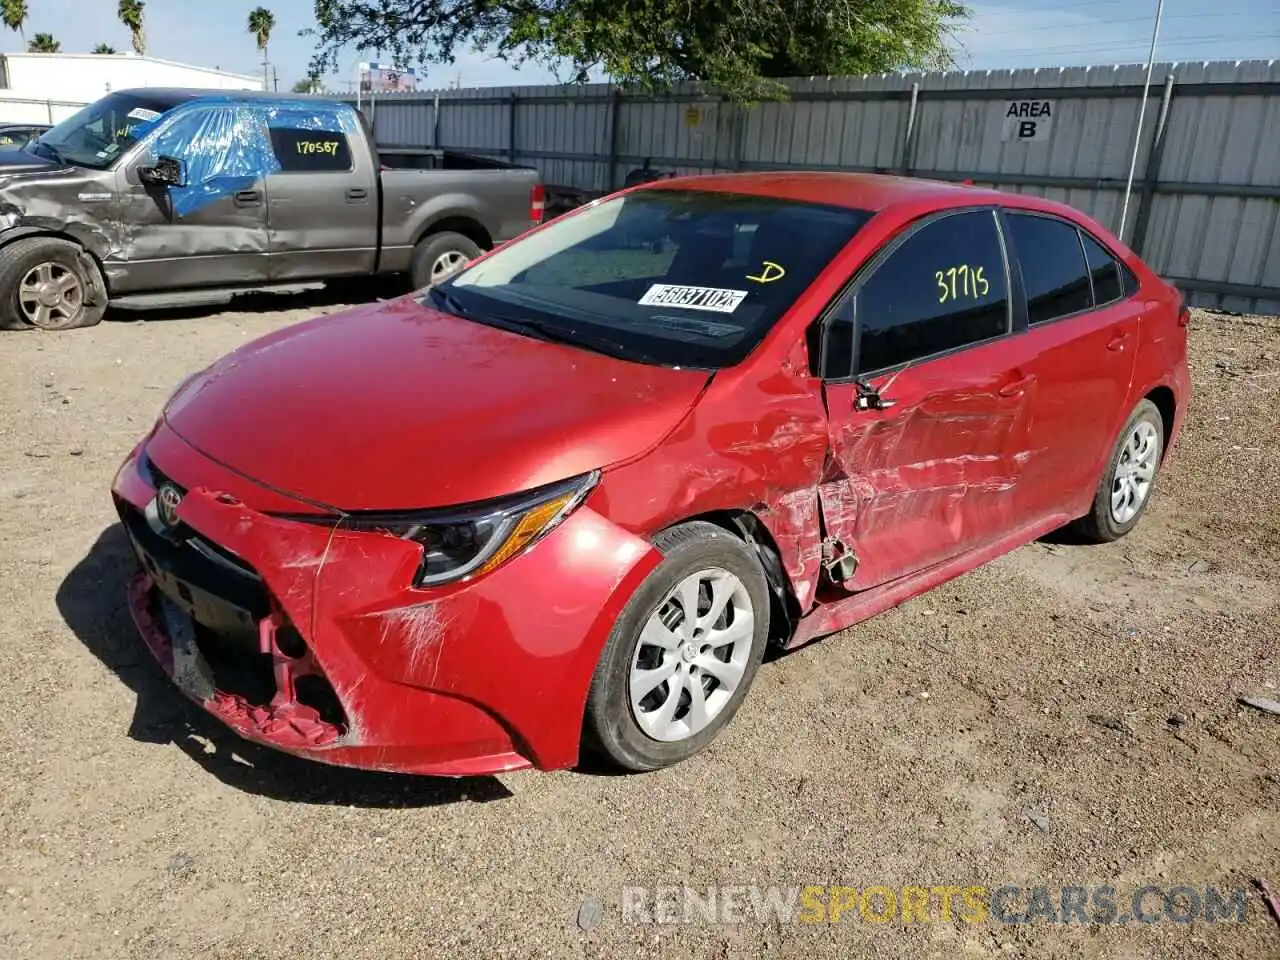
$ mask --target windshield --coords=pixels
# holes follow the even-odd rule
[[[66,163],[97,169],[106,169],[124,152],[136,143],[174,103],[168,100],[133,94],[115,93],[93,103],[53,127],[37,140],[28,145],[27,149],[50,156]]]
[[[483,322],[487,320],[637,361],[711,369],[730,366],[743,360],[828,263],[872,216],[868,211],[734,193],[672,189],[647,189],[601,202],[508,245],[439,286],[436,299],[458,314]]]

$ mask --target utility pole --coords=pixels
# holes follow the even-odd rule
[[[1126,223],[1138,155],[1151,82],[1155,56],[1161,25],[1164,6],[1164,0],[1157,0],[1151,42],[1146,67],[1146,73],[1137,121],[1130,166],[1125,188],[1120,220],[1116,234],[1123,242],[1123,234]]]

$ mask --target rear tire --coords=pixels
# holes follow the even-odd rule
[[[33,237],[16,241],[0,249],[0,328],[11,330],[39,329],[57,331],[92,326],[100,322],[107,306],[107,295],[100,271],[82,248],[71,242],[52,237]]]
[[[761,662],[769,635],[770,597],[763,567],[747,544],[714,524],[690,521],[661,533],[653,543],[665,558],[635,593],[614,625],[597,666],[589,692],[584,727],[584,745],[619,768],[631,771],[653,770],[683,761],[704,749],[732,719],[743,702]]]
[[[1143,399],[1130,415],[1113,448],[1105,471],[1099,483],[1090,513],[1076,521],[1072,527],[1079,535],[1095,543],[1115,541],[1128,534],[1137,524],[1147,508],[1164,452],[1164,423],[1158,408],[1149,399]]]
[[[425,236],[415,247],[410,269],[411,281],[415,290],[420,290],[449,278],[482,253],[481,248],[469,238],[459,233],[446,231]]]

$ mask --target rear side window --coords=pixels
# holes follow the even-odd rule
[[[280,127],[269,130],[274,153],[284,172],[346,172],[352,168],[352,155],[349,141],[344,133],[332,131]]]
[[[1041,323],[1088,309],[1093,305],[1090,282],[1079,233],[1075,226],[1060,220],[1024,214],[1009,214],[1007,220],[1020,265],[1026,296],[1030,324]]]
[[[1092,237],[1082,231],[1081,235],[1084,246],[1086,259],[1092,281],[1094,302],[1095,306],[1103,306],[1121,298],[1123,294],[1123,282],[1120,264]]]
[[[887,257],[855,295],[858,327],[857,372],[869,373],[1004,335],[1009,329],[1008,294],[1003,251],[994,216],[990,211],[976,211],[946,216],[919,229]]]

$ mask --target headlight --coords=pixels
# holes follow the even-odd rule
[[[530,547],[553,529],[581,503],[599,479],[599,471],[520,494],[462,508],[391,514],[352,514],[343,518],[341,529],[388,533],[421,544],[424,556],[415,582],[416,587],[438,585],[487,573]]]

